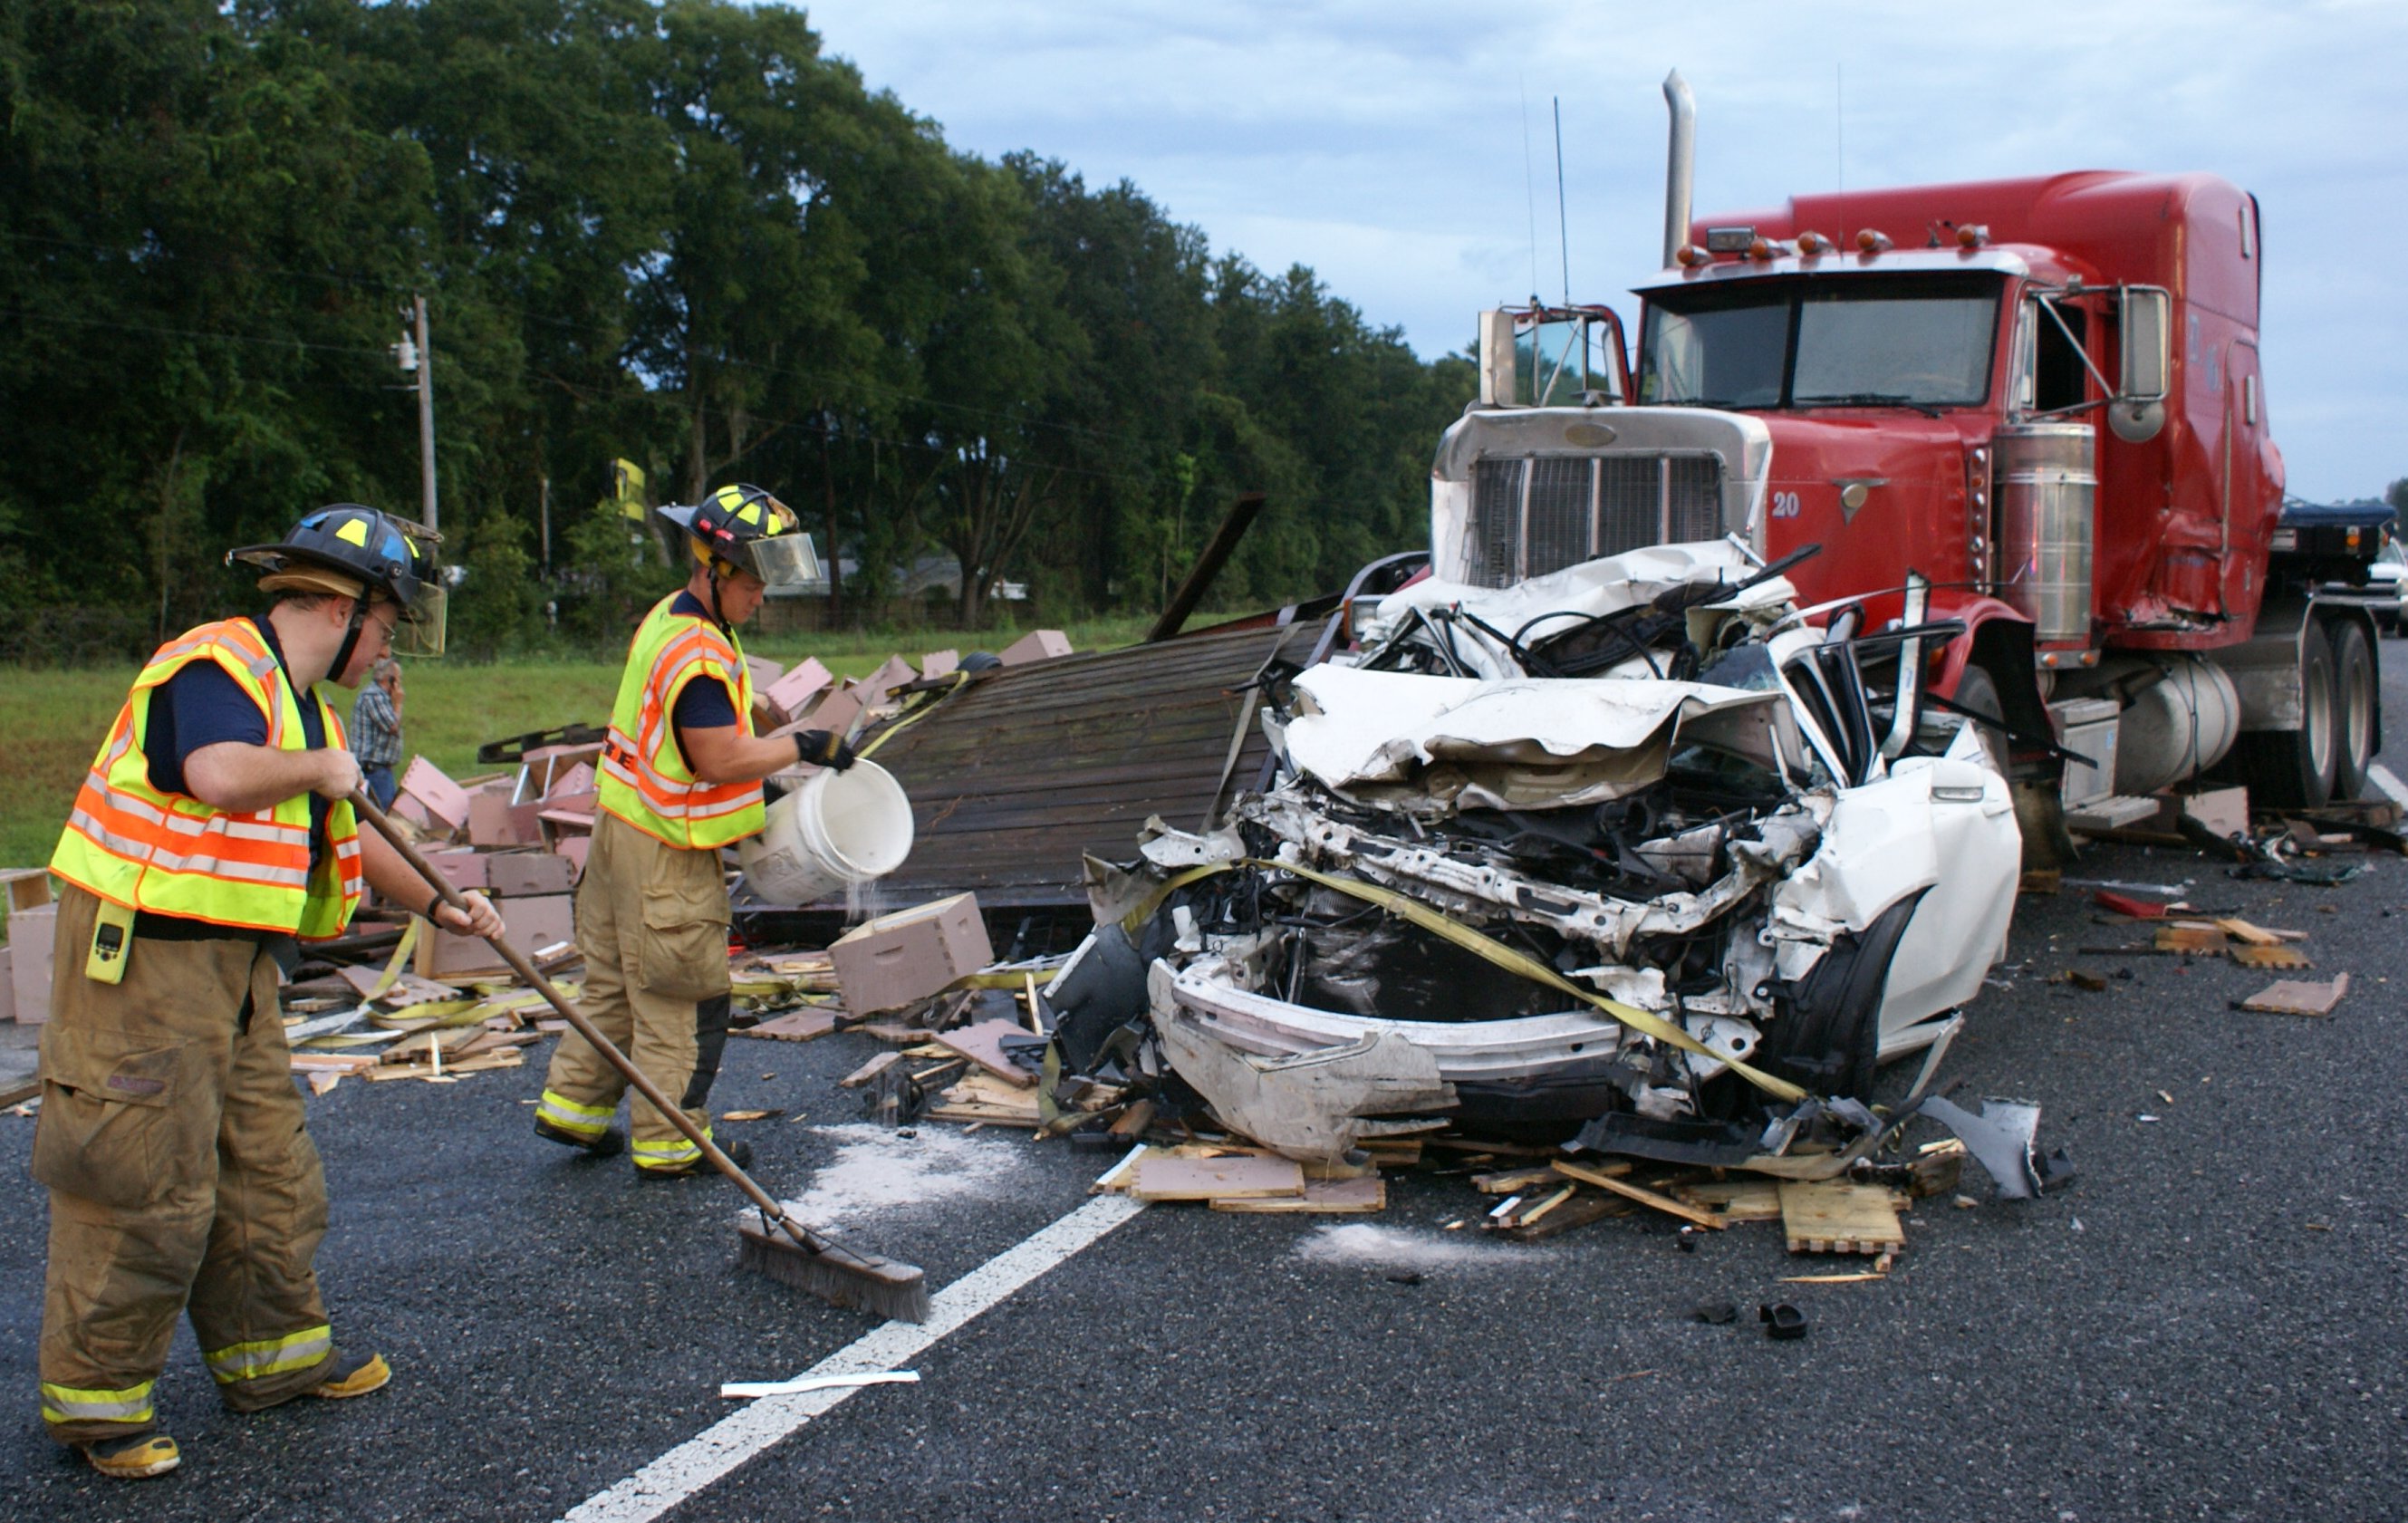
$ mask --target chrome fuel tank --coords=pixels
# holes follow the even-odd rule
[[[2098,485],[2095,429],[2087,424],[2057,422],[2002,425],[1994,437],[1998,488],[1998,596],[2032,619],[2039,642],[2087,641],[2090,634],[2093,548]]]

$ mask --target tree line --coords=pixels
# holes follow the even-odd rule
[[[0,607],[18,655],[135,649],[222,609],[236,587],[218,557],[330,499],[418,512],[418,410],[392,351],[413,295],[429,303],[444,554],[467,568],[453,629],[472,652],[609,636],[676,573],[613,502],[613,461],[642,467],[652,500],[694,500],[708,484],[747,479],[777,490],[848,563],[828,601],[838,622],[889,616],[905,569],[934,553],[959,565],[953,618],[975,626],[997,580],[1025,582],[1048,616],[1157,608],[1239,491],[1266,490],[1272,504],[1222,579],[1218,601],[1264,604],[1330,587],[1377,554],[1424,542],[1429,451],[1476,387],[1468,360],[1426,362],[1299,266],[1274,276],[1222,251],[1126,181],[1102,189],[1035,152],[993,161],[949,148],[938,125],[863,80],[792,7],[698,0],[18,0],[0,9]]]

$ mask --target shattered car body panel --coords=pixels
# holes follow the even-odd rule
[[[1243,1105],[1266,1144],[1322,1158],[1383,1124],[1382,1080],[1416,1114],[1448,1088],[1463,1123],[1544,1128],[1615,1114],[1668,1136],[1712,1130],[1742,1151],[1779,1116],[1731,1070],[1736,1060],[1824,1096],[1862,1095],[1877,1061],[1929,1043],[2002,952],[2021,850],[2007,788],[1971,730],[1944,724],[1928,754],[1885,756],[1877,737],[1914,728],[1871,711],[1848,642],[1799,619],[1787,584],[1732,544],[1708,541],[1605,558],[1499,590],[1424,582],[1356,611],[1357,650],[1273,684],[1262,719],[1286,776],[1233,802],[1226,829],[1208,839],[1158,830],[1147,857],[1194,866],[1163,903],[1177,930],[1148,975],[1147,1010],[1171,1069],[1216,1105]],[[1569,1004],[1564,989],[1512,975],[1316,884],[1309,872],[1357,880],[1400,894],[1623,1006],[1629,1019]],[[1352,1053],[1361,1080],[1338,1102],[1274,1104],[1283,1065],[1326,1051]],[[1369,1059],[1401,1041],[1428,1055],[1430,1070]],[[1635,1028],[1641,1012],[1687,1034],[1686,1052]]]

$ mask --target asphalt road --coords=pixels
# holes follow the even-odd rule
[[[2120,848],[2092,853],[2080,876],[2195,884],[2194,901],[2310,933],[2317,977],[2350,970],[2353,991],[2328,1021],[2233,1012],[2268,977],[2222,963],[2081,957],[2115,979],[2099,995],[2047,982],[2086,945],[2115,940],[2077,894],[2023,901],[2002,984],[1985,991],[1948,1065],[1969,1092],[2040,1099],[2044,1143],[2071,1152],[2079,1181],[2035,1202],[1963,1208],[1921,1202],[1897,1271],[1881,1284],[1782,1286],[1781,1276],[1851,1267],[1787,1256],[1775,1226],[1740,1227],[1682,1253],[1670,1221],[1613,1219],[1524,1247],[1440,1230],[1479,1202],[1459,1178],[1404,1175],[1376,1218],[1278,1218],[1156,1205],[915,1358],[922,1384],[867,1389],[681,1504],[675,1519],[1813,1519],[2399,1518],[2408,1432],[2408,1068],[2399,991],[2408,991],[2408,861],[2389,857],[2337,890],[2238,883],[2196,855]],[[187,1463],[158,1483],[108,1483],[45,1440],[34,1402],[44,1202],[22,1171],[33,1124],[0,1116],[0,1515],[14,1519],[553,1517],[728,1415],[718,1383],[796,1374],[877,1325],[733,1270],[733,1193],[715,1182],[644,1185],[530,1137],[540,1065],[444,1085],[349,1083],[310,1106],[336,1201],[321,1268],[341,1342],[383,1349],[398,1378],[375,1398],[236,1417],[220,1411],[187,1333],[180,1333],[159,1398]],[[870,1050],[848,1038],[733,1043],[715,1104],[790,1112],[743,1128],[773,1188],[828,1191],[857,1235],[949,1282],[1080,1205],[1105,1158],[936,1123],[898,1140],[866,1127],[836,1081]],[[1752,1316],[1769,1300],[1795,1301],[1812,1320],[1802,1343],[1769,1342]],[[1692,1320],[1698,1303],[1727,1299],[1745,1314],[1729,1327]],[[2408,679],[2386,677],[2387,712],[2408,716]]]

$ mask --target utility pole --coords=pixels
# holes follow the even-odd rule
[[[417,382],[421,439],[422,494],[423,504],[422,520],[429,530],[438,530],[431,354],[426,309],[423,295],[414,295],[412,309],[415,331]]]

